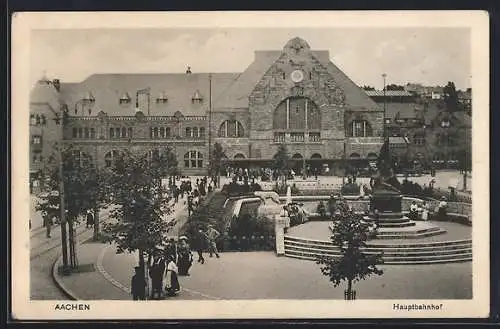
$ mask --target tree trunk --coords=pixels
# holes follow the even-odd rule
[[[99,211],[100,210],[98,205],[96,203],[96,206],[94,208],[94,226],[93,239],[94,241],[98,241],[100,232],[99,231],[100,220]]]
[[[352,281],[350,278],[348,281],[347,294],[348,292],[348,300],[354,299],[352,297]]]
[[[148,276],[145,259],[144,258],[144,251],[141,249],[139,249],[139,262],[138,266],[140,267],[141,275],[143,275],[144,279],[146,283],[146,296],[148,296],[149,286],[148,281]]]
[[[464,169],[463,178],[463,189],[465,193],[467,190],[467,171],[468,170]]]

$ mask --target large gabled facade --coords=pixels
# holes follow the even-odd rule
[[[282,142],[287,144],[288,152],[298,163],[305,158],[311,165],[337,167],[343,158],[364,159],[377,157],[383,141],[384,110],[330,61],[328,51],[313,51],[303,39],[294,38],[280,51],[256,51],[254,60],[243,73],[129,74],[95,74],[79,83],[62,83],[58,81],[41,81],[34,87],[30,110],[36,117],[42,109],[36,104],[43,103],[39,90],[50,89],[48,102],[54,111],[67,111],[69,118],[63,133],[65,142],[73,144],[74,148],[81,151],[81,158],[97,159],[98,166],[109,166],[120,152],[130,149],[146,153],[171,148],[176,154],[181,172],[189,175],[206,174],[209,157],[209,143],[219,142],[226,152],[227,160],[241,166],[268,165]],[[49,144],[57,141],[60,136],[55,135],[43,141]],[[49,152],[49,147],[44,144],[44,152]],[[52,110],[47,116],[55,116]]]

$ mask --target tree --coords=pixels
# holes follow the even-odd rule
[[[219,186],[220,179],[219,179],[221,172],[222,164],[222,160],[226,157],[225,152],[222,147],[220,143],[216,142],[213,147],[211,160],[210,167],[210,172],[211,174],[216,176],[216,180],[215,180]]]
[[[166,168],[160,169],[159,165],[152,166],[150,160],[147,155],[139,156],[130,152],[122,153],[112,168],[108,177],[107,183],[111,190],[113,199],[117,206],[110,214],[110,219],[115,220],[104,225],[104,230],[107,234],[107,242],[116,244],[117,253],[138,251],[139,255],[138,263],[142,273],[147,273],[145,257],[150,260],[156,248],[164,242],[171,226],[163,217],[171,213],[171,209],[168,204],[169,198],[165,193],[161,193],[161,188],[158,184],[158,180]]]
[[[366,91],[371,91],[375,90],[375,88],[371,86],[367,85],[363,85],[362,89],[364,89]]]
[[[341,207],[340,213],[334,217],[333,232],[331,239],[332,243],[340,249],[341,256],[339,258],[332,256],[318,256],[316,263],[322,265],[321,270],[322,274],[328,277],[335,287],[339,286],[341,282],[347,281],[347,288],[345,292],[346,299],[355,299],[355,293],[353,290],[353,283],[364,280],[373,274],[382,275],[383,271],[376,266],[383,263],[382,254],[370,254],[364,253],[362,249],[366,247],[366,241],[376,234],[376,230],[371,224],[364,221],[360,215]]]
[[[458,111],[463,110],[462,106],[459,101],[457,92],[455,86],[453,82],[448,82],[448,83],[443,89],[443,93],[445,105],[446,110],[449,112],[454,112]]]
[[[52,165],[59,161],[62,161],[63,180],[64,192],[63,196],[64,200],[64,207],[69,227],[70,268],[76,268],[77,264],[74,234],[74,223],[79,221],[79,219],[86,214],[87,210],[94,209],[96,204],[102,205],[106,203],[105,183],[98,177],[96,168],[89,156],[69,144],[65,146],[56,145],[53,153],[48,160],[48,164],[49,190],[52,191],[47,198],[42,198],[36,206],[37,211],[45,213],[52,218],[58,219],[63,225],[62,229],[65,229],[65,225],[60,217],[60,205],[59,188],[61,176],[59,172],[60,166]]]
[[[289,157],[287,148],[285,144],[280,144],[278,148],[278,150],[274,158],[274,168],[279,171],[280,175],[280,176],[285,177],[284,181],[285,180],[288,173],[289,165]]]

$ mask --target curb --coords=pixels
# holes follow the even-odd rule
[[[56,260],[53,265],[52,268],[52,277],[58,288],[71,300],[79,300],[79,299],[73,291],[65,285],[58,271],[59,267],[62,262],[62,255],[60,255]],[[82,240],[78,245],[80,245],[88,241],[92,240],[92,237],[87,238]]]

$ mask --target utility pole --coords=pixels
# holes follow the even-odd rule
[[[94,223],[93,240],[96,241],[99,239],[99,226],[100,222],[99,213],[99,201],[97,198],[99,195],[100,191],[96,191],[97,193],[94,208]],[[96,187],[99,188],[98,184],[100,183],[99,178],[98,154],[98,145],[96,140],[95,149],[95,172],[96,176],[95,178],[96,182]]]
[[[64,182],[63,165],[62,134],[61,136],[61,140],[58,146],[59,170],[58,169],[59,183],[60,215],[61,237],[62,254],[63,264],[63,274],[69,274],[68,259],[68,252],[67,248],[68,246],[67,242],[66,229],[66,220],[65,205]],[[61,124],[62,127],[62,121]]]
[[[209,114],[208,135],[208,146],[209,160],[208,173],[210,177],[213,174],[211,168],[213,167],[212,160],[212,150],[211,146],[212,142],[212,75],[210,72],[208,76],[209,80]]]

